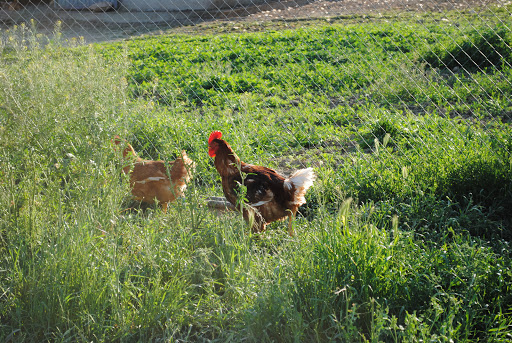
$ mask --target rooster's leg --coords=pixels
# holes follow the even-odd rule
[[[289,224],[288,233],[291,237],[295,236],[295,234],[293,228],[292,221],[293,223],[293,218],[294,214],[291,212],[290,211],[288,215],[289,219]]]
[[[165,214],[167,210],[167,207],[168,203],[166,202],[162,202],[161,204],[162,210]]]

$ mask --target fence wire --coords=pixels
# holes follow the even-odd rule
[[[441,49],[426,52],[423,57],[426,61],[411,60],[405,46],[394,43],[395,37],[371,38],[390,34],[384,30],[364,37],[364,33],[356,32],[357,40],[370,42],[383,52],[383,58],[396,69],[395,82],[372,61],[375,57],[361,49],[354,40],[338,38],[329,41],[334,47],[320,45],[317,51],[305,53],[306,49],[300,50],[302,42],[291,38],[286,43],[289,51],[302,51],[302,58],[306,63],[296,65],[306,77],[286,81],[295,83],[284,87],[308,90],[288,93],[285,102],[300,108],[300,99],[307,92],[329,100],[328,108],[363,106],[384,107],[386,111],[410,113],[416,115],[435,112],[442,116],[460,116],[469,122],[483,122],[484,126],[496,121],[507,122],[511,121],[510,78],[510,57],[507,37],[510,33],[510,3],[502,1],[418,1],[400,0],[378,1],[306,1],[206,1],[73,1],[58,0],[34,3],[18,0],[7,1],[1,0],[0,18],[4,31],[25,23],[39,33],[52,36],[56,29],[63,40],[77,39],[85,43],[109,42],[142,36],[157,36],[164,33],[209,33],[207,24],[216,24],[228,31],[243,33],[252,24],[252,31],[278,35],[276,28],[287,29],[299,29],[308,25],[308,20],[321,20],[326,25],[356,18],[359,22],[389,24],[390,13],[414,23],[419,30],[430,31],[432,26],[422,23],[428,20],[444,22],[460,15],[449,31],[432,32],[428,40]],[[324,151],[336,154],[351,147],[352,142],[334,135],[319,142],[302,138],[294,124],[278,117],[283,134],[293,137],[276,143],[282,137],[274,135],[264,127],[260,128],[270,138],[261,144],[273,145],[282,151],[283,145],[290,142],[308,148],[323,144]],[[375,125],[370,136],[361,134],[356,138],[374,152],[395,133],[386,120],[371,121],[359,116],[361,121],[368,120],[368,125]],[[315,69],[323,59],[337,62],[348,58],[359,73],[349,69],[344,77],[337,72],[325,72]],[[355,89],[364,89],[367,83],[373,83],[372,94],[356,94],[352,97],[335,97],[330,90],[348,82],[356,84]],[[143,129],[132,138],[139,147],[165,155],[153,141],[151,134]],[[198,88],[183,86],[180,80],[175,79],[167,85],[180,87],[199,108],[204,106],[204,95],[197,93]],[[135,94],[147,94],[144,84],[156,85],[153,80],[139,77],[135,81]],[[172,93],[172,89],[159,89],[148,97],[163,102],[172,102],[173,94],[166,98],[166,92]],[[422,39],[412,31],[397,30],[394,34],[402,41]],[[436,81],[441,78],[448,79],[453,92],[443,90],[432,95],[432,88],[440,87]],[[216,76],[210,79],[210,86],[201,88],[216,87],[220,98],[229,99],[229,91],[215,84]],[[288,59],[298,58],[284,54],[280,58],[263,58],[265,63],[285,64]],[[341,47],[335,44],[347,44],[355,53],[349,57],[336,55]],[[308,120],[321,123],[326,121],[325,113],[320,111],[311,115]],[[243,66],[232,64],[232,70],[246,76],[251,75]],[[222,60],[211,60],[207,68],[222,70]],[[402,52],[405,58],[394,64],[393,59],[397,51]],[[238,95],[252,91],[251,86],[234,90]],[[260,44],[259,49],[270,51],[273,46]],[[276,106],[262,103],[271,114]],[[294,154],[296,150],[284,148],[284,155]],[[195,49],[206,49],[198,53],[208,53],[208,45],[203,45]],[[307,137],[311,132],[309,125],[302,133]],[[246,56],[248,65],[259,63]],[[235,58],[242,58],[239,50],[234,50]],[[471,21],[464,19],[468,14],[477,19]],[[435,67],[437,72],[425,67],[425,63]],[[276,152],[270,157],[282,162]],[[491,68],[494,77],[485,78]],[[468,78],[473,78],[472,87],[468,86]],[[472,110],[477,107],[480,112],[477,116]],[[440,103],[449,104],[450,108],[442,107]],[[278,39],[287,39],[285,33]],[[344,124],[336,123],[341,130]],[[269,77],[269,82],[279,82]]]
[[[455,341],[510,341],[512,330],[511,264],[512,215],[512,2],[499,0],[334,0],[330,1],[190,0],[0,0],[0,295],[0,342],[42,341],[60,337],[70,341],[213,341],[376,341],[410,341],[424,338]],[[281,222],[271,222],[265,234],[253,239],[251,216],[208,206],[214,200],[226,206],[223,187],[209,150],[208,137],[213,130],[219,130],[243,162],[272,168],[288,177],[295,169],[312,167],[317,176],[288,231],[288,236]],[[183,149],[196,165],[183,197],[168,182],[173,169],[168,163],[123,159],[117,145],[128,141],[142,160],[175,160]],[[290,183],[276,177],[281,187],[262,186],[257,192],[292,205],[267,211],[283,220],[303,198],[290,193]],[[145,191],[166,206],[150,205],[149,211],[137,202]],[[132,181],[129,169],[147,165],[158,166]],[[245,196],[248,191],[238,183],[228,193]],[[261,208],[274,204],[264,198],[252,204]],[[312,177],[308,168],[301,179],[309,187]],[[150,188],[154,181],[164,185],[156,191]]]

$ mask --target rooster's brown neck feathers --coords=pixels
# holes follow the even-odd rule
[[[215,153],[214,164],[216,168],[220,175],[224,177],[238,173],[240,173],[240,167],[242,163],[240,159],[236,154],[231,148],[228,143],[221,139],[216,139],[210,144],[215,147]]]

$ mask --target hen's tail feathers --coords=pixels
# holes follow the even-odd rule
[[[313,168],[308,168],[299,170],[292,174],[289,178],[285,180],[285,187],[289,189],[294,191],[294,203],[300,206],[301,205],[306,203],[305,196],[307,191],[313,184],[316,178]]]
[[[170,173],[172,182],[183,191],[185,190],[187,184],[190,180],[195,169],[195,163],[188,156],[185,151],[181,151],[182,156],[176,159],[173,164]]]

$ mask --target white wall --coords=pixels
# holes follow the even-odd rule
[[[169,11],[192,10],[213,10],[221,8],[233,8],[239,6],[246,6],[264,3],[266,0],[119,0],[123,8],[132,11]]]

